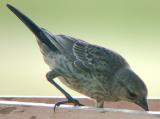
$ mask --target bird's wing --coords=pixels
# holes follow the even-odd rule
[[[119,66],[124,64],[124,62],[123,58],[116,53],[112,51],[99,46],[93,45],[90,44],[79,39],[74,38],[69,36],[63,35],[56,35],[52,34],[46,30],[44,29],[42,29],[45,34],[53,45],[64,55],[69,58],[71,62],[74,62],[74,65],[78,68],[85,71],[102,71],[113,72],[113,70],[118,68]]]
[[[117,57],[118,58],[119,58],[118,54],[114,53],[111,51],[102,47],[97,46],[89,44],[85,42],[81,41],[78,41],[74,44],[73,49],[73,53],[76,57],[76,62],[75,60],[74,64],[76,67],[86,71],[86,70],[93,71],[104,71],[111,72],[111,70],[118,68],[121,63],[120,62],[122,61],[118,61]]]
[[[56,47],[60,52],[61,53],[65,55],[66,54],[68,54],[71,58],[73,56],[72,49],[72,48],[74,44],[77,40],[76,38],[73,38],[69,36],[63,35],[56,35],[51,33],[45,29],[43,28],[41,28],[41,29],[47,38],[48,38],[52,45]]]

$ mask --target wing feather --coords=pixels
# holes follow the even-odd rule
[[[92,45],[83,41],[77,41],[73,46],[73,54],[75,55],[76,59],[75,63],[74,64],[81,69],[85,70],[86,71],[98,71],[113,72],[113,70],[116,70],[121,67],[119,66],[124,66],[124,64],[126,64],[125,60],[119,55],[116,53],[112,51],[102,47],[94,45]]]

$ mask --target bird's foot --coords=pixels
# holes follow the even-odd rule
[[[56,108],[56,107],[60,106],[62,104],[71,103],[75,106],[85,106],[83,104],[79,103],[79,101],[77,99],[72,98],[62,101],[56,103],[54,107],[54,113]]]

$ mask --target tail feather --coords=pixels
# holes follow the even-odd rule
[[[37,36],[38,40],[39,40],[45,44],[51,49],[54,51],[58,51],[60,52],[56,46],[52,43],[50,38],[48,37],[47,37],[42,28],[41,28],[30,19],[18,10],[12,6],[8,4],[7,3],[7,7],[21,20],[33,33]]]

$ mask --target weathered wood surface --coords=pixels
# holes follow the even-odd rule
[[[137,106],[136,105],[124,102],[117,103],[106,103],[106,107],[109,104],[108,108],[113,106],[113,108],[109,108],[99,109],[91,107],[74,107],[70,105],[63,105],[56,109],[56,112],[53,111],[54,103],[58,100],[63,100],[63,98],[58,98],[46,97],[48,98],[40,97],[33,97],[35,98],[29,97],[10,97],[6,98],[2,97],[4,98],[0,98],[0,119],[65,119],[94,119],[160,119],[160,113],[159,106],[160,102],[158,99],[154,101],[156,99],[149,100],[150,106],[150,107],[158,111],[150,111],[148,112],[142,111],[142,109]],[[80,101],[84,104],[89,105],[93,105],[93,101],[89,99],[84,98],[80,98]],[[155,104],[157,106],[153,106],[151,104]],[[126,108],[126,107],[131,110],[124,109]]]
[[[65,98],[61,96],[0,96],[0,100],[12,101],[29,102],[42,103],[53,104],[59,101],[64,100],[65,100]],[[105,103],[104,107],[109,108],[124,109],[139,110],[143,111],[143,109],[136,105],[132,103],[126,102],[105,102]],[[149,109],[153,111],[160,111],[160,98],[149,98],[148,101],[149,105]],[[79,99],[81,103],[87,106],[92,106],[93,108],[94,104],[94,101],[88,98],[84,97],[78,97],[78,101]],[[75,98],[77,98],[76,96]]]

